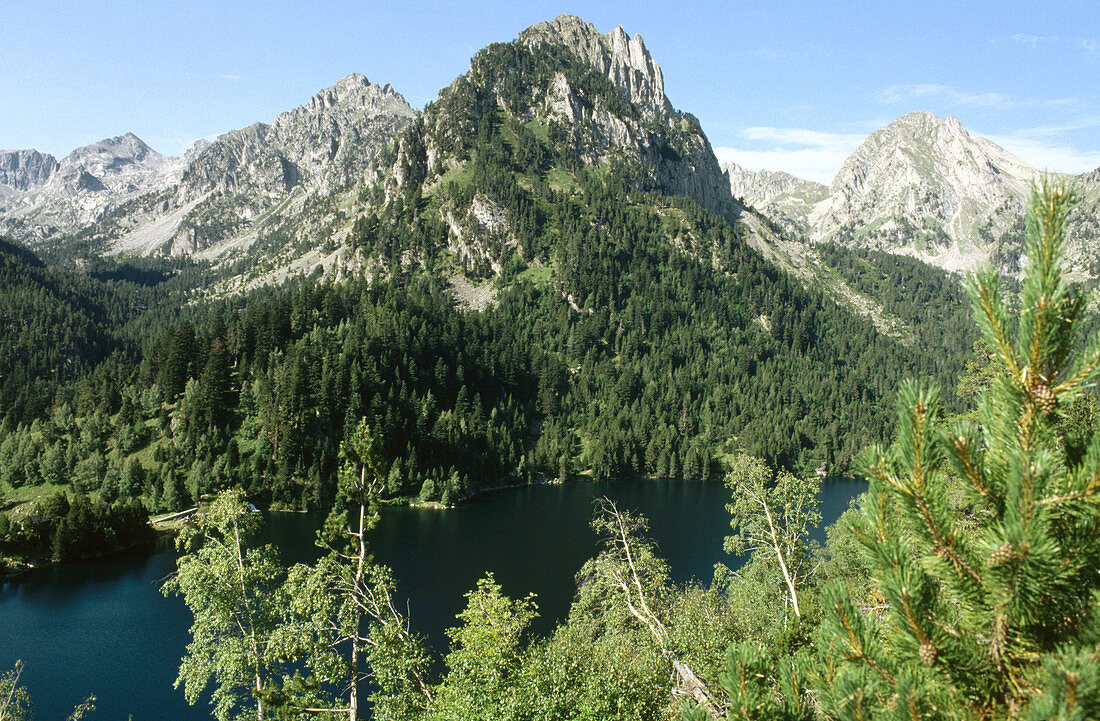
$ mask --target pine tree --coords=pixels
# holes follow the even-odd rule
[[[866,547],[886,612],[864,611],[837,592],[832,596],[820,639],[828,659],[821,676],[821,703],[827,715],[841,719],[896,718],[1095,719],[1100,708],[1100,685],[1095,667],[1100,633],[1100,435],[1093,435],[1084,453],[1069,459],[1057,435],[1059,422],[1095,379],[1100,361],[1100,337],[1078,358],[1077,328],[1087,297],[1067,282],[1062,260],[1066,222],[1074,194],[1046,180],[1034,191],[1028,220],[1027,267],[1015,336],[995,272],[976,274],[967,284],[983,338],[1005,371],[994,375],[979,401],[980,424],[963,418],[951,427],[941,422],[936,388],[909,382],[900,389],[897,437],[890,449],[870,448],[860,463],[871,484],[866,505],[854,531]],[[950,491],[962,487],[975,519],[959,518]]]

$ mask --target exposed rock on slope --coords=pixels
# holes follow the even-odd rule
[[[1012,232],[1023,211],[1029,183],[1037,171],[989,140],[970,136],[956,118],[941,119],[928,112],[914,112],[898,119],[885,128],[876,131],[849,157],[829,187],[829,196],[815,207],[809,219],[813,238],[913,255],[949,270],[968,269],[992,259],[1006,233]]]
[[[591,25],[576,17],[564,14],[549,23],[539,23],[520,34],[518,42],[532,48],[557,45],[607,78],[639,112],[634,118],[629,112],[618,112],[613,103],[587,103],[588,99],[577,93],[563,74],[558,71],[550,88],[543,88],[542,107],[532,109],[552,121],[564,122],[573,126],[577,146],[589,164],[617,159],[635,163],[642,176],[640,180],[667,193],[692,199],[713,212],[732,218],[739,214],[740,208],[731,201],[725,178],[709,142],[695,117],[674,110],[664,91],[663,74],[637,33],[630,40],[621,25],[603,36]]]
[[[637,35],[631,40],[620,26],[606,36],[576,17],[563,15],[550,22],[540,23],[522,32],[514,43],[489,45],[472,59],[470,71],[443,90],[412,131],[405,133],[390,171],[386,197],[392,201],[419,186],[425,195],[452,181],[464,185],[480,136],[502,124],[508,128],[502,141],[505,153],[521,152],[526,165],[534,155],[545,154],[542,170],[520,183],[547,182],[561,190],[576,185],[579,169],[611,171],[638,188],[689,198],[715,213],[734,219],[742,209],[731,199],[727,181],[695,117],[675,111],[665,95],[662,72]],[[465,267],[500,270],[503,248],[519,248],[530,257],[516,231],[515,219],[505,207],[512,192],[502,187],[490,193],[450,194],[439,212],[448,230],[446,244]]]
[[[183,194],[192,197],[211,191],[278,195],[299,186],[326,192],[348,185],[360,175],[383,144],[416,113],[392,87],[372,84],[362,75],[353,73],[316,95],[306,104],[279,116],[269,125],[260,123],[219,136],[199,157],[183,177]]]
[[[519,41],[535,48],[545,43],[563,47],[603,74],[625,91],[630,101],[652,114],[670,113],[674,109],[664,93],[663,75],[659,66],[651,57],[640,35],[630,38],[620,24],[608,35],[602,35],[591,25],[574,16],[563,14],[552,21],[539,23],[520,33]]]
[[[269,125],[260,123],[219,136],[213,143],[202,139],[180,159],[162,156],[131,133],[75,150],[61,162],[35,151],[0,152],[0,233],[34,245],[78,233],[119,252],[188,254],[253,232],[253,223],[280,208],[302,215],[280,225],[292,239],[338,222],[334,204],[314,201],[357,182],[388,141],[417,114],[391,86],[380,87],[353,73],[313,97],[307,104],[279,116]]]
[[[10,185],[14,191],[0,202],[0,233],[34,244],[75,230],[98,219],[127,200],[148,192],[159,190],[178,180],[184,168],[184,159],[162,156],[134,135],[129,134],[107,139],[75,150],[59,163],[50,156],[33,151],[19,151],[4,154],[9,166],[21,165],[25,172],[13,167],[7,176],[16,182]]]
[[[1010,276],[1020,274],[1026,232],[1024,217],[1032,183],[1041,173],[989,140],[969,134],[954,117],[941,119],[928,112],[914,112],[873,133],[847,160],[828,188],[779,172],[751,172],[732,164],[725,165],[733,196],[743,198],[788,237],[769,254],[812,256],[811,242],[824,241],[912,256],[950,271],[969,270],[988,263]],[[1100,278],[1100,169],[1074,178],[1062,176],[1077,186],[1081,200],[1071,215],[1067,235],[1067,255],[1072,271],[1080,278]]]
[[[417,114],[394,89],[371,84],[362,74],[352,74],[314,96],[308,103],[279,116],[269,125],[259,123],[221,135],[193,160],[178,185],[154,204],[155,211],[131,223],[115,246],[119,251],[146,252],[165,246],[172,254],[188,254],[248,234],[257,220],[280,208],[302,211],[311,198],[327,195],[360,179],[375,155]],[[316,230],[316,224],[302,222],[289,229],[295,239],[308,230]],[[163,220],[170,216],[175,220],[167,225]]]
[[[58,162],[52,155],[40,153],[34,150],[16,150],[12,151],[0,151],[0,197],[15,192],[26,191],[43,185],[58,168]]]
[[[1100,277],[1100,168],[1077,178],[1076,185],[1079,195],[1079,202],[1070,215],[1067,234],[1067,254],[1070,258],[1073,269],[1081,274],[1095,279]]]
[[[728,177],[731,193],[734,198],[740,198],[778,224],[787,232],[795,236],[807,234],[810,214],[816,204],[828,196],[827,186],[780,171],[749,171],[733,163],[724,163],[721,167]]]

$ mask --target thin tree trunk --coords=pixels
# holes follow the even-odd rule
[[[354,627],[351,631],[351,656],[349,674],[349,721],[358,721],[358,712],[359,700],[358,687],[359,675],[360,627],[363,611],[357,610],[354,615]],[[353,593],[358,595],[362,580],[366,556],[365,526],[366,482],[366,465],[361,467],[358,538],[359,546]],[[360,605],[356,604],[356,610]]]
[[[791,577],[781,549],[778,540],[772,517],[766,500],[761,494],[760,501],[764,509],[769,526],[769,530],[772,542],[785,582],[788,587],[791,600],[797,617],[801,618],[796,589]]]
[[[264,721],[265,717],[261,695],[263,687],[259,668],[260,658],[255,626],[247,591],[242,552],[242,544],[238,524],[234,520],[233,525],[236,556],[243,602],[246,610],[249,629],[249,639],[255,665],[254,671],[257,711],[257,721]]]

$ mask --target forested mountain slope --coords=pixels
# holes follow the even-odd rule
[[[124,334],[132,351],[58,389],[51,411],[9,408],[8,433],[20,436],[18,446],[64,451],[70,476],[82,489],[143,496],[153,507],[176,508],[218,488],[239,484],[273,503],[306,507],[332,499],[339,443],[363,416],[371,422],[393,464],[386,493],[452,502],[487,486],[549,477],[647,475],[676,478],[713,476],[729,453],[745,449],[781,465],[834,472],[844,469],[855,450],[890,433],[893,393],[902,379],[920,373],[954,382],[966,355],[913,342],[917,334],[952,342],[957,315],[920,313],[892,295],[903,330],[887,336],[832,295],[772,264],[749,245],[750,227],[696,120],[671,108],[658,69],[641,42],[618,29],[605,37],[578,19],[565,16],[477,53],[467,74],[457,79],[380,155],[367,184],[348,197],[344,280],[310,276],[209,301],[199,255],[192,266],[179,266]],[[893,272],[877,258],[854,258],[838,252],[831,272],[886,302],[886,291],[864,276]],[[906,270],[929,304],[949,310],[956,301],[940,281]],[[282,250],[277,233],[259,240],[236,263],[254,267]],[[481,312],[457,308],[451,285],[475,286],[491,299]],[[24,463],[25,483],[42,478]]]
[[[0,238],[0,407],[15,418],[37,415],[50,408],[57,388],[82,376],[98,365],[118,345],[110,331],[112,324],[124,322],[127,313],[126,302],[103,285],[83,274],[58,271],[48,268],[28,250]]]

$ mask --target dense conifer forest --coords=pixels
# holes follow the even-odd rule
[[[1020,284],[990,272],[960,280],[909,258],[822,244],[820,282],[787,273],[754,249],[733,205],[707,209],[661,185],[667,167],[708,146],[691,115],[640,108],[607,77],[564,49],[518,43],[491,45],[389,147],[349,201],[345,273],[314,273],[229,294],[210,290],[252,262],[247,258],[215,267],[167,257],[111,260],[92,234],[49,249],[46,262],[14,243],[0,240],[0,559],[76,561],[149,541],[148,516],[202,506],[178,536],[178,571],[163,586],[193,610],[192,638],[178,676],[191,704],[209,692],[219,721],[244,718],[509,719],[1088,719],[1100,716],[1097,501],[1100,484],[1100,415],[1093,392],[1100,355],[1086,296],[1068,284],[1061,262],[1072,191],[1046,183],[1037,188],[1025,244],[1030,263]],[[713,579],[676,585],[639,516],[604,500],[591,521],[603,545],[579,572],[570,614],[544,637],[530,634],[538,599],[508,597],[490,573],[470,590],[444,650],[428,648],[395,600],[400,580],[370,556],[369,533],[387,502],[451,506],[498,486],[634,476],[722,481],[730,489],[728,552],[747,563],[716,566]],[[328,510],[316,563],[285,566],[272,548],[255,543],[262,517],[251,507]],[[871,488],[819,545],[811,540],[822,478],[842,473],[867,478]],[[537,90],[562,80],[583,110],[574,126],[546,119]],[[641,137],[636,155],[611,153],[592,118],[598,109]],[[894,323],[886,333],[831,292],[828,276],[873,302]],[[18,670],[0,676],[0,718],[28,718]],[[258,255],[313,240],[261,226],[252,247]],[[489,300],[472,308],[457,286],[475,285]]]

